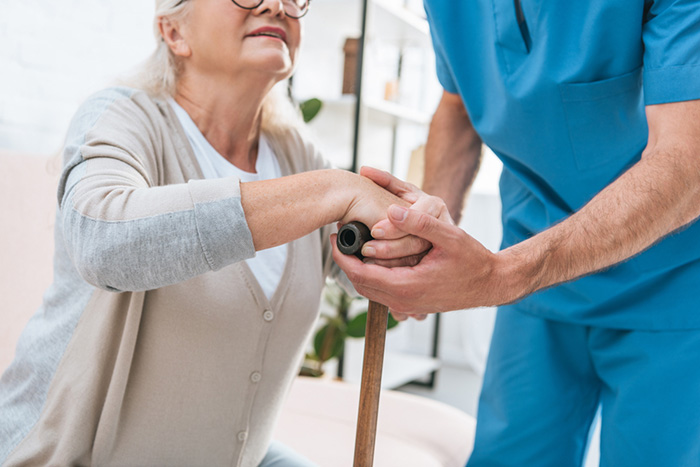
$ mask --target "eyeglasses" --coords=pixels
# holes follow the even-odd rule
[[[283,6],[285,14],[289,17],[294,19],[298,19],[306,15],[309,9],[310,0],[283,0]],[[232,0],[233,3],[242,9],[251,10],[258,8],[265,0]],[[187,0],[181,0],[175,5],[178,6],[182,4]]]
[[[285,14],[290,18],[299,19],[308,13],[310,0],[283,0],[283,6]],[[232,2],[241,8],[250,10],[258,8],[262,4],[264,0],[232,0]]]

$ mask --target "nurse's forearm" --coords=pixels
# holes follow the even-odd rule
[[[647,111],[650,130],[649,143],[640,161],[595,197],[578,212],[559,224],[500,253],[510,269],[503,277],[510,277],[518,296],[579,277],[614,265],[644,250],[668,234],[692,222],[700,216],[700,101],[650,106]]]
[[[459,95],[444,92],[431,124],[425,152],[425,170],[422,189],[427,193],[441,198],[445,201],[449,211],[455,222],[459,222],[466,193],[470,187],[477,173],[481,157],[481,140],[472,125]]]
[[[241,183],[241,202],[256,251],[262,250],[286,243],[306,235],[321,227],[337,221],[347,222],[357,220],[372,225],[385,217],[386,209],[393,203],[408,205],[376,185],[368,179],[347,171],[339,170],[318,170],[265,181]]]

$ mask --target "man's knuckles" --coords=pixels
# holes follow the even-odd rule
[[[409,216],[407,218],[407,224],[413,227],[413,233],[420,236],[429,235],[433,233],[435,227],[434,224],[434,218],[426,214],[414,212],[412,213],[409,212]]]

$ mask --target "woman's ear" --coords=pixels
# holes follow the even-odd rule
[[[163,40],[168,46],[175,56],[189,57],[192,52],[184,37],[181,33],[181,24],[166,17],[161,17],[159,20],[158,25],[161,36]]]

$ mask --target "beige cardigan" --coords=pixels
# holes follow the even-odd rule
[[[112,88],[92,96],[79,110],[68,132],[56,227],[55,281],[45,296],[44,303],[20,338],[16,359],[0,380],[0,465],[215,465],[255,466],[264,458],[280,406],[296,373],[318,313],[319,300],[326,275],[337,272],[330,257],[329,226],[289,244],[287,263],[279,287],[269,302],[244,260],[255,254],[241,205],[238,179],[201,180],[201,172],[184,133],[170,106],[132,88]],[[282,138],[267,134],[285,175],[326,167],[316,151],[295,132]]]

